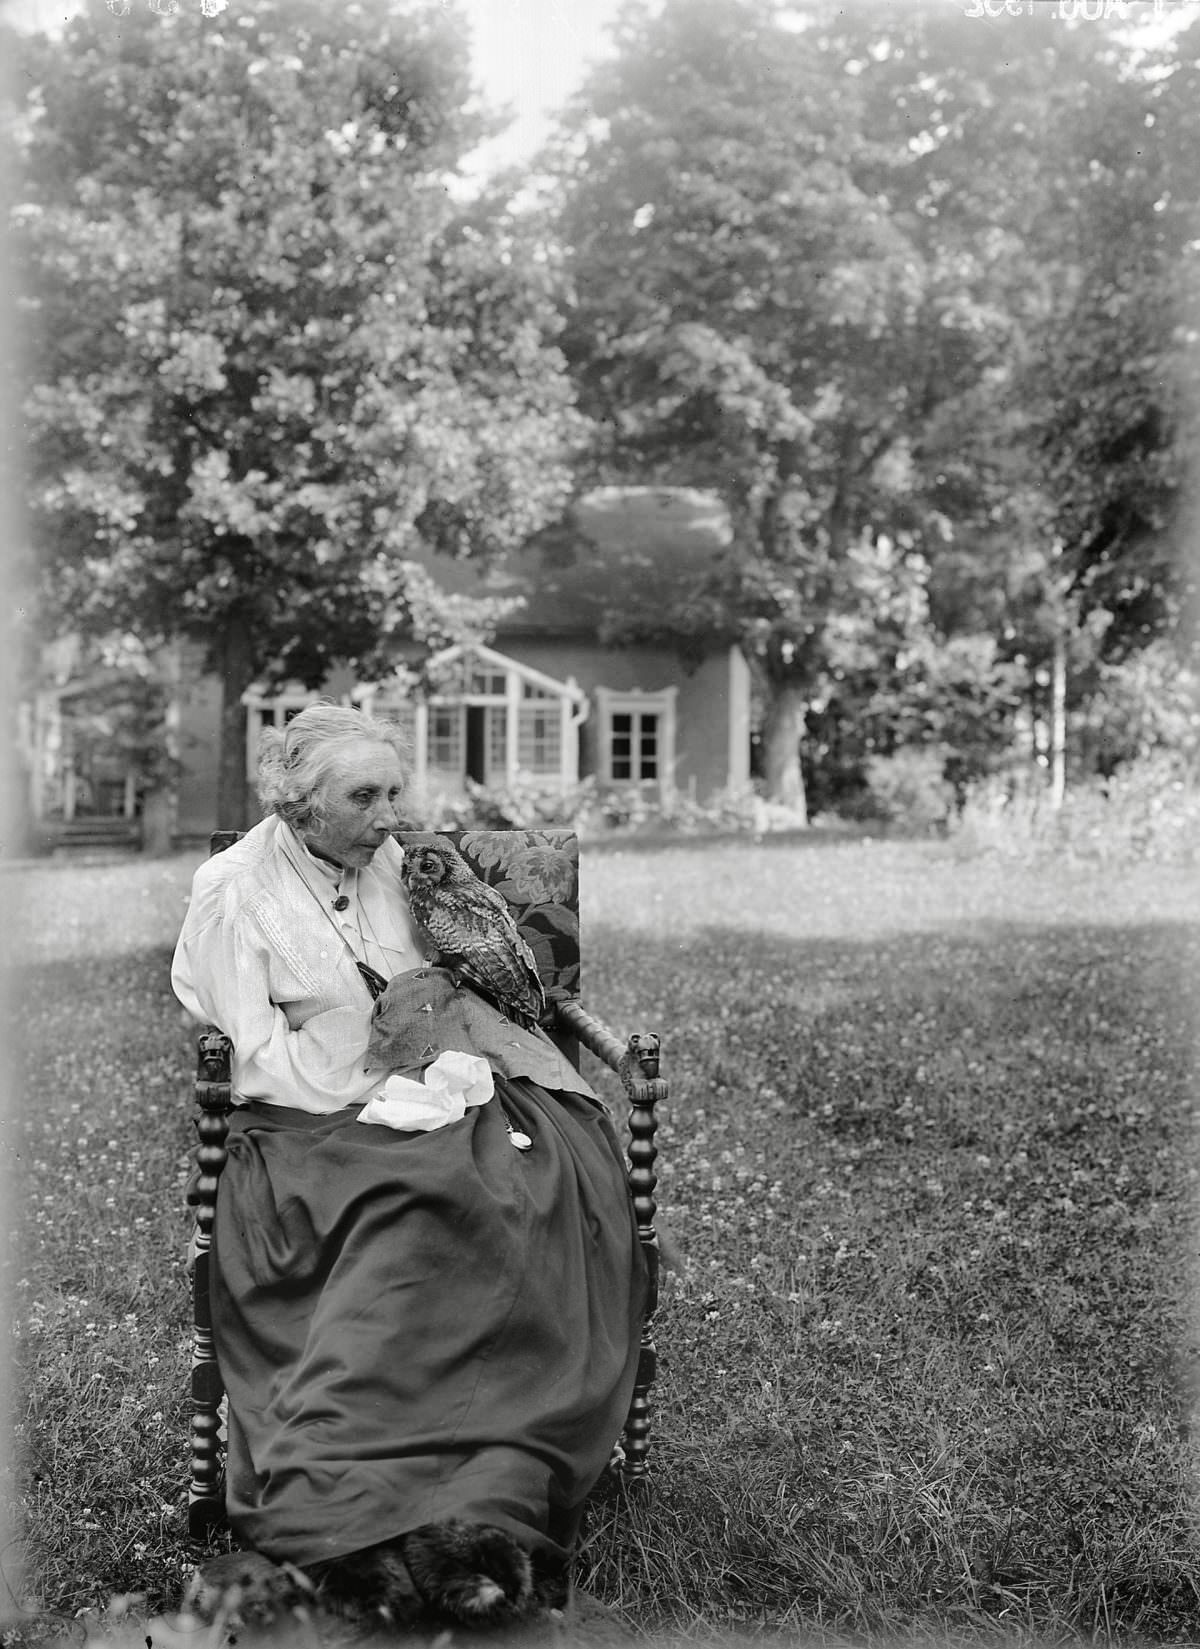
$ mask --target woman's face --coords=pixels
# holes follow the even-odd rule
[[[347,868],[361,868],[367,865],[398,821],[396,806],[404,788],[404,772],[396,752],[388,745],[364,737],[342,747],[316,794],[324,819],[299,831],[307,846],[319,855]]]

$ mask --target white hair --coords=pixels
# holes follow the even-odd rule
[[[257,780],[260,799],[266,812],[273,812],[294,828],[306,829],[322,823],[321,790],[344,748],[365,739],[390,748],[398,757],[407,777],[410,772],[410,744],[406,733],[394,720],[369,718],[359,710],[328,703],[318,703],[305,708],[282,729],[265,727],[260,735]]]

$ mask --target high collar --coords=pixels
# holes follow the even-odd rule
[[[334,886],[353,885],[357,879],[357,871],[340,865],[311,849],[299,833],[285,821],[281,821],[282,827],[301,861],[308,869]]]

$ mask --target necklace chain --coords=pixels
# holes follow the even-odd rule
[[[403,960],[410,955],[410,947],[387,944],[380,940],[368,912],[364,909],[359,893],[359,870],[338,865],[340,873],[333,884],[327,881],[324,890],[319,891],[314,882],[315,867],[305,867],[300,856],[305,852],[303,843],[294,844],[284,838],[285,855],[359,966],[371,967],[368,958],[368,946],[374,946],[384,966],[384,973],[389,976],[396,969],[389,962],[389,956]],[[335,886],[337,897],[345,897],[354,904],[354,928],[358,936],[358,949],[356,953],[348,924],[344,925],[332,906],[335,902],[328,898],[329,885]],[[343,893],[343,881],[352,877],[350,893]],[[362,929],[365,918],[367,933]],[[324,861],[333,868],[333,861]]]

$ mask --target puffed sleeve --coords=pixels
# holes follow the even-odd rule
[[[289,950],[272,921],[270,899],[260,894],[241,904],[227,889],[208,887],[199,874],[172,964],[172,987],[186,1009],[198,1020],[214,1024],[231,1038],[234,1047],[232,1081],[235,1096],[326,1114],[366,1100],[379,1089],[381,1074],[363,1070],[370,1006],[322,1004],[317,983],[306,976],[303,957]]]

